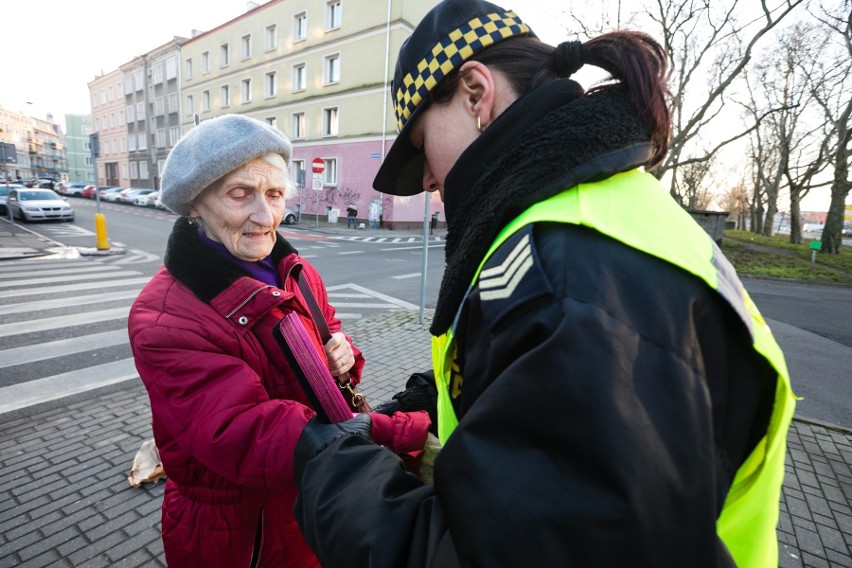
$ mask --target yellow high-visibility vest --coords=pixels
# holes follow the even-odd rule
[[[784,356],[759,311],[740,282],[733,268],[710,237],[668,194],[655,177],[638,169],[615,175],[603,181],[575,186],[532,206],[512,221],[501,231],[478,268],[471,284],[473,288],[486,261],[503,242],[524,226],[539,222],[558,222],[586,226],[636,249],[666,261],[700,278],[727,300],[739,315],[750,331],[754,349],[770,363],[778,374],[775,399],[767,431],[737,472],[717,522],[717,532],[739,567],[776,567],[778,558],[776,529],[786,450],[786,435],[795,409],[795,401]],[[446,334],[432,338],[432,358],[438,392],[438,430],[441,443],[445,444],[458,424],[449,390],[452,370],[457,354],[454,339],[454,325]]]

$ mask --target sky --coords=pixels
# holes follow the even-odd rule
[[[49,112],[64,130],[64,114],[87,114],[91,113],[88,83],[101,74],[113,71],[123,64],[172,40],[174,36],[190,37],[193,29],[210,30],[244,13],[248,3],[243,0],[146,0],[142,2],[123,0],[3,0],[0,10],[5,58],[0,64],[0,107],[43,119]],[[567,0],[495,0],[499,5],[514,9],[542,40],[553,45],[567,39],[574,39],[567,31],[569,19],[564,13]],[[823,199],[812,199],[802,204],[804,209],[827,210],[829,204]],[[587,86],[601,75],[584,70],[575,77]],[[386,4],[380,0],[370,0],[384,10]],[[267,0],[255,0],[260,5]]]
[[[210,30],[244,13],[247,3],[242,0],[146,0],[142,3],[125,0],[4,0],[0,12],[6,56],[0,67],[0,105],[9,110],[43,118],[50,111],[58,123],[64,125],[64,114],[89,114],[91,110],[87,84],[103,73],[109,73],[130,60],[168,42],[175,36],[190,37],[193,29]],[[553,11],[559,12],[559,0],[525,0],[525,10],[517,10],[541,37],[547,33],[558,44],[560,27],[553,19]],[[380,0],[372,0],[377,6],[387,6]]]

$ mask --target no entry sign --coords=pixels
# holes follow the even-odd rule
[[[313,159],[312,164],[312,169],[313,173],[319,174],[323,173],[325,168],[325,163],[320,157]]]

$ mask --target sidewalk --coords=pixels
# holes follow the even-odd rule
[[[141,443],[152,436],[147,395],[140,381],[129,381],[52,404],[0,415],[0,568],[15,566],[164,566],[159,529],[163,483],[132,489],[126,479],[134,456]],[[778,530],[781,567],[852,567],[852,430],[796,417],[788,436],[789,448]],[[353,336],[367,359],[363,391],[374,405],[387,400],[402,388],[410,373],[430,368],[429,335],[430,311],[421,325],[417,311],[393,311],[374,318],[346,321],[346,331]],[[0,260],[17,250],[19,255],[42,253],[56,245],[28,234],[12,233],[7,224],[0,223]],[[392,236],[396,231],[382,231]]]

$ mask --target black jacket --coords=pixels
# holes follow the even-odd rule
[[[341,439],[308,463],[295,512],[306,539],[326,566],[733,566],[731,559],[716,534],[715,523],[736,470],[765,431],[774,391],[775,372],[753,352],[748,334],[735,312],[707,285],[682,270],[581,226],[542,223],[522,229],[499,248],[484,267],[499,266],[522,238],[530,238],[534,263],[509,298],[484,302],[478,287],[465,297],[456,332],[461,393],[453,402],[460,423],[435,462],[435,486],[425,486],[405,471],[392,453],[354,438]],[[448,248],[448,268],[439,302],[457,297],[467,275],[453,260],[482,247],[478,243]],[[635,166],[621,149],[630,148],[633,140],[601,152],[600,172]],[[456,311],[439,303],[436,318],[441,332]],[[536,149],[519,141],[518,164]],[[488,163],[490,150],[472,147]],[[514,185],[516,193],[541,192]],[[506,204],[491,216],[501,221]],[[475,268],[481,255],[466,259]],[[497,234],[486,226],[490,241]],[[472,243],[467,234],[458,241]]]

